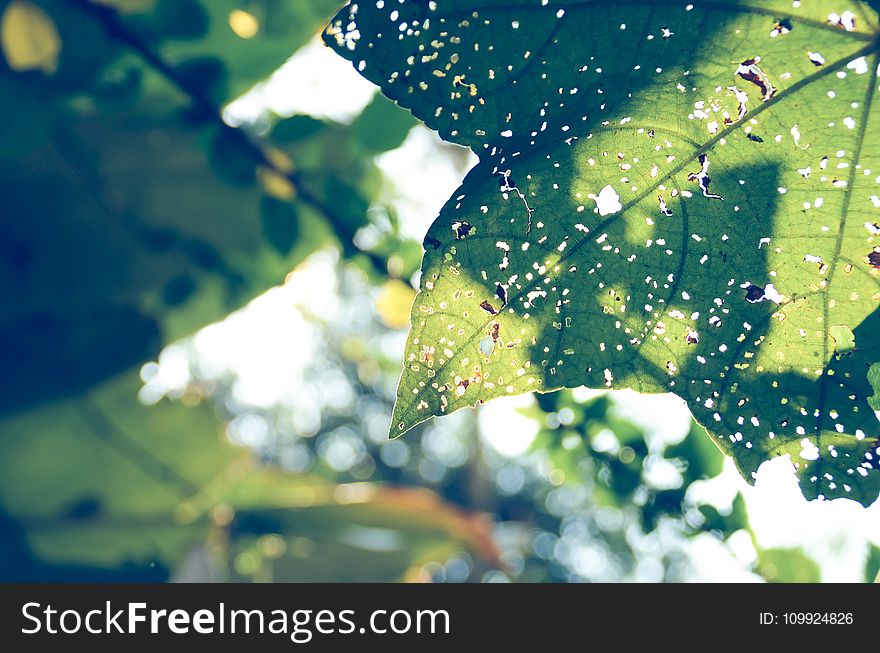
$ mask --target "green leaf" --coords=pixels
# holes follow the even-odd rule
[[[261,204],[262,227],[265,237],[275,250],[282,256],[287,256],[296,242],[299,235],[299,217],[295,206],[289,202],[269,197],[264,197]]]
[[[202,56],[182,61],[176,67],[176,71],[189,87],[197,90],[200,95],[215,105],[220,105],[227,94],[227,81],[225,65],[222,59],[210,56]]]
[[[412,127],[416,124],[411,115],[396,109],[395,105],[386,98],[377,94],[353,124],[354,134],[368,152],[377,153],[384,152],[398,147],[404,140]]]
[[[84,15],[82,3],[68,0],[5,1],[0,0],[0,9],[3,13],[3,24],[13,33],[18,44],[12,49],[17,50],[26,41],[25,52],[20,52],[7,62],[12,69],[21,71],[41,69],[50,74],[54,88],[59,91],[78,91],[88,86],[97,72],[119,52],[119,46],[100,24]],[[8,19],[17,15],[11,23]],[[5,52],[7,58],[11,52]]]
[[[0,157],[9,158],[27,152],[45,140],[55,119],[56,99],[55,91],[42,76],[18,74],[6,69],[0,60],[0,93],[5,98],[0,108]]]
[[[139,98],[143,76],[143,70],[134,66],[105,69],[95,81],[93,88],[93,96],[98,106],[110,112],[117,110],[121,110],[132,107]]]
[[[322,121],[313,117],[304,115],[294,115],[289,118],[281,120],[275,124],[271,132],[271,139],[275,142],[281,144],[286,144],[293,143],[310,138],[323,130],[327,125]]]
[[[359,189],[346,180],[336,176],[330,176],[324,185],[324,196],[332,198],[334,210],[339,219],[347,225],[352,232],[368,223],[367,212],[370,204]]]
[[[222,56],[226,65],[229,81],[229,100],[240,94],[275,71],[301,45],[317,32],[326,16],[338,6],[337,0],[313,0],[309,2],[290,2],[286,0],[188,0],[187,4],[199,4],[205,14],[207,31],[202,39],[169,41],[162,44],[161,54],[174,62],[196,56]],[[168,5],[176,5],[180,0],[169,0]],[[244,28],[240,25],[244,16]],[[160,37],[165,34],[159,29]]]
[[[848,326],[844,325],[829,326],[829,333],[834,344],[834,349],[840,356],[851,352],[855,347],[854,335]]]
[[[690,434],[680,443],[667,448],[665,455],[670,458],[680,457],[687,466],[683,472],[686,486],[702,478],[708,478],[716,476],[722,472],[723,466],[723,456],[716,447],[707,439],[694,432],[698,427],[693,425]]]
[[[495,563],[497,554],[484,524],[474,515],[464,514],[433,493],[421,490],[387,488],[374,484],[336,485],[313,476],[258,467],[254,451],[231,444],[209,405],[187,406],[166,399],[150,407],[134,399],[142,385],[137,373],[126,373],[94,387],[89,393],[68,400],[51,403],[0,420],[0,540],[0,579],[33,581],[166,580],[195,549],[210,548],[222,572],[236,579],[264,579],[268,572],[278,580],[335,579],[374,581],[401,580],[411,567],[443,560],[463,549],[481,561]],[[239,555],[252,555],[268,535],[280,545],[258,555],[255,566],[240,564]],[[376,552],[352,547],[377,532],[390,547]]]
[[[233,186],[247,186],[255,183],[256,167],[261,163],[261,159],[256,151],[247,145],[247,140],[238,132],[223,128],[216,128],[212,136],[209,145],[209,159],[213,170],[222,180]]]
[[[748,516],[744,501],[741,494],[737,494],[732,504],[730,511],[723,513],[713,506],[707,504],[701,505],[698,509],[705,521],[703,526],[703,530],[720,532],[725,537],[727,537],[737,530],[748,528]]]
[[[880,547],[874,544],[869,544],[865,568],[864,580],[869,583],[880,582]]]
[[[800,549],[772,548],[759,551],[757,570],[764,579],[772,583],[817,583],[821,581],[820,569],[817,564]]]
[[[0,190],[5,204],[0,219],[0,336],[7,350],[0,382],[0,415],[44,400],[67,396],[155,357],[163,345],[221,317],[284,278],[293,265],[329,238],[316,215],[303,216],[303,234],[290,256],[282,260],[262,237],[259,205],[263,195],[256,184],[233,187],[219,182],[199,146],[199,135],[182,128],[173,117],[105,114],[94,118],[67,119],[45,146],[15,159],[0,158]],[[232,139],[214,148],[221,168],[237,179],[253,178],[253,164]]]
[[[876,411],[880,411],[880,363],[873,363],[868,371],[868,380],[873,389],[873,394],[868,398],[868,402],[872,409]]]
[[[206,35],[209,27],[209,17],[208,13],[199,0],[158,0],[153,11],[154,28],[166,38],[193,40],[201,38]]]
[[[715,2],[559,3],[437,0],[431,3],[359,3],[343,9],[326,30],[325,39],[393,99],[448,139],[469,146],[481,157],[425,237],[426,251],[391,431],[395,437],[428,418],[510,394],[582,386],[677,393],[750,482],[761,463],[774,456],[791,455],[807,498],[849,497],[867,505],[879,496],[878,421],[868,403],[867,368],[880,359],[876,206],[880,160],[880,103],[875,102],[878,31],[875,11],[855,2]],[[850,328],[854,345],[844,355],[836,346],[831,326]]]

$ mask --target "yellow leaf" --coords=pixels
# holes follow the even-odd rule
[[[38,5],[22,0],[16,0],[7,6],[0,23],[0,46],[10,68],[17,71],[41,70],[46,73],[52,73],[56,70],[62,43],[56,24]]]
[[[397,329],[406,327],[409,323],[410,312],[415,296],[415,292],[411,286],[399,280],[393,279],[385,283],[375,301],[376,310],[383,323],[390,328]]]
[[[260,27],[260,23],[256,16],[249,12],[239,9],[235,9],[229,15],[228,20],[230,27],[236,35],[243,39],[250,39],[258,34]]]
[[[258,179],[266,195],[279,200],[290,201],[296,196],[296,190],[290,179],[271,168],[264,166],[260,166],[257,170]]]
[[[290,173],[294,171],[295,167],[294,163],[288,154],[281,150],[276,148],[267,148],[265,152],[266,157],[271,164],[278,170],[285,173]]]

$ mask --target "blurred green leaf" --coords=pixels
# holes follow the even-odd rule
[[[339,4],[334,0],[311,0],[307,2],[290,2],[286,0],[204,0],[199,3],[207,14],[208,30],[202,39],[190,41],[169,41],[161,44],[160,52],[174,63],[196,56],[221,56],[225,62],[229,80],[228,99],[232,99],[269,75],[294,53],[297,48],[319,31],[326,18]],[[231,22],[236,12],[245,12],[256,20],[258,27],[255,35],[244,38],[234,31]],[[168,0],[173,5],[177,0]]]
[[[868,554],[865,567],[864,581],[868,583],[875,583],[880,582],[880,546],[870,543],[868,546]]]
[[[259,155],[242,140],[238,134],[228,129],[216,128],[210,140],[209,151],[209,158],[212,168],[219,177],[228,184],[235,186],[250,186],[255,181],[256,169],[261,162]]]
[[[157,0],[152,15],[156,32],[164,38],[192,40],[200,39],[207,34],[211,18],[202,2],[198,0]]]
[[[132,66],[121,68],[112,68],[103,70],[96,78],[92,90],[92,95],[99,109],[113,113],[127,110],[132,108],[139,98],[143,79],[143,69]]]
[[[748,519],[744,501],[739,493],[734,500],[730,512],[722,512],[713,506],[709,505],[702,505],[698,508],[700,513],[705,520],[702,531],[715,531],[721,534],[725,538],[737,531],[748,527]]]
[[[198,286],[192,277],[184,275],[178,275],[169,280],[163,289],[162,294],[163,300],[166,305],[171,307],[183,304],[193,296]]]
[[[213,56],[201,56],[185,60],[176,65],[175,70],[187,84],[214,105],[219,106],[227,95],[228,82],[225,62],[220,58]]]
[[[772,548],[759,551],[758,556],[757,571],[767,582],[778,583],[817,583],[821,581],[819,566],[800,549],[780,548]]]
[[[310,138],[321,132],[328,124],[318,119],[303,115],[295,115],[279,121],[273,126],[271,133],[271,139],[275,142],[281,144],[288,144],[293,143]]]
[[[711,478],[721,473],[724,461],[724,455],[711,439],[706,438],[702,429],[698,425],[693,424],[686,438],[678,444],[667,447],[665,455],[669,458],[681,458],[687,466],[684,472],[686,485],[702,478]]]
[[[328,237],[312,216],[301,246],[281,260],[263,238],[260,211],[261,192],[255,185],[231,186],[219,182],[198,146],[199,134],[182,129],[172,118],[155,118],[142,115],[107,116],[69,121],[50,143],[25,157],[0,160],[0,188],[6,209],[0,214],[0,293],[6,299],[0,306],[0,328],[11,351],[21,354],[11,358],[1,384],[10,389],[0,397],[0,411],[80,388],[156,355],[163,339],[184,336],[191,330],[223,315],[284,278],[294,264]],[[241,162],[234,142],[226,139],[214,150],[227,171],[253,176],[253,161]],[[119,323],[110,316],[139,316]],[[289,246],[296,234],[283,232]],[[190,312],[185,324],[177,316]]]
[[[263,233],[270,244],[281,256],[287,256],[290,252],[299,236],[300,231],[298,214],[296,208],[292,203],[270,197],[264,197],[261,201],[261,212]]]
[[[236,557],[264,535],[277,534],[291,557],[274,563],[278,556],[268,556],[277,580],[319,577],[336,564],[335,578],[373,581],[402,580],[412,566],[432,560],[441,561],[461,549],[492,564],[496,555],[482,521],[452,508],[428,491],[386,489],[368,484],[338,486],[312,477],[258,469],[249,452],[229,444],[219,431],[216,418],[206,406],[187,407],[165,400],[150,408],[131,401],[141,385],[136,375],[128,374],[103,384],[86,396],[43,407],[0,421],[0,578],[38,580],[166,580],[192,550],[216,533],[227,543],[215,552],[215,560],[238,578],[254,575],[235,570]],[[309,559],[317,559],[322,565],[309,572]],[[370,550],[370,536],[378,539],[378,549]],[[308,538],[314,546],[304,548],[300,539]],[[352,540],[346,534],[361,528]]]
[[[347,225],[351,233],[368,223],[368,213],[369,203],[359,189],[346,181],[334,175],[329,177],[324,185],[323,196],[328,198],[328,202],[334,213],[339,219]]]
[[[409,112],[403,111],[394,103],[381,94],[377,94],[353,124],[354,134],[366,150],[371,153],[379,153],[394,149],[401,145],[412,127],[418,124],[415,118]]]
[[[78,92],[90,87],[94,78],[105,65],[119,53],[119,45],[106,31],[103,25],[93,19],[84,11],[82,2],[69,0],[34,0],[57,25],[61,43],[56,73],[51,77],[56,90],[68,92]]]
[[[40,145],[47,137],[55,121],[61,117],[57,113],[57,96],[54,89],[43,79],[34,74],[24,75],[11,72],[0,60],[0,95],[5,99],[0,105],[0,159],[21,155]]]

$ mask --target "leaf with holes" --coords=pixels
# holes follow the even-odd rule
[[[880,357],[880,288],[880,103],[874,102],[878,65],[877,13],[856,2],[596,1],[440,0],[425,2],[374,0],[347,5],[326,29],[325,40],[395,100],[448,139],[471,147],[481,158],[430,229],[391,431],[394,437],[429,418],[501,396],[582,385],[679,394],[720,448],[733,457],[746,480],[770,457],[790,454],[807,498],[849,497],[867,505],[879,496],[878,421],[866,398],[873,394],[866,372]]]

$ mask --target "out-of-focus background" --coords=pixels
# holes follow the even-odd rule
[[[0,580],[196,581],[872,581],[880,568],[880,504],[867,510],[850,501],[806,503],[786,458],[764,465],[754,487],[747,486],[674,397],[576,390],[501,400],[422,425],[400,440],[388,441],[387,432],[421,255],[420,238],[475,160],[470,151],[442,142],[322,45],[318,33],[339,4],[333,0],[0,0]]]

